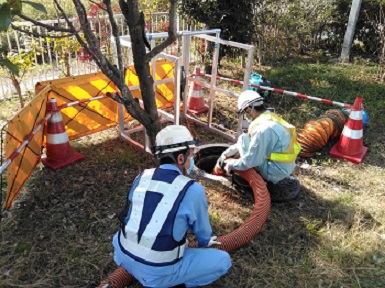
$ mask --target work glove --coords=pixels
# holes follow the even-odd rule
[[[232,173],[233,168],[231,166],[233,165],[229,165],[235,160],[232,159],[228,159],[230,160],[226,160],[224,163],[224,167],[223,170],[225,171],[226,175],[230,176],[233,172]]]
[[[217,241],[215,240],[217,240],[217,236],[212,236],[210,239],[209,244],[208,242],[207,247],[211,247],[213,245],[221,245],[221,242]]]
[[[217,165],[222,171],[225,163],[225,161],[227,157],[223,154],[218,158],[216,165]]]

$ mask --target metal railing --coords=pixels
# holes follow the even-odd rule
[[[241,132],[241,125],[237,125],[237,131],[229,132],[229,129],[224,129],[215,123],[213,117],[214,107],[220,94],[236,99],[240,96],[226,88],[219,87],[217,82],[219,57],[219,49],[220,45],[232,48],[242,49],[247,57],[247,61],[244,73],[244,79],[236,84],[242,83],[242,91],[248,89],[254,51],[254,46],[246,44],[220,39],[220,29],[213,29],[209,30],[183,31],[178,31],[178,40],[176,44],[181,46],[178,55],[180,57],[181,63],[177,62],[174,72],[174,84],[176,88],[174,92],[174,116],[168,115],[165,120],[173,119],[174,124],[178,124],[180,116],[199,125],[207,126],[208,129],[225,137],[232,141],[236,141],[237,137]],[[208,105],[207,120],[202,120],[188,113],[188,106],[189,90],[193,84],[209,90],[207,97]],[[212,43],[214,48],[211,61],[212,65],[211,74],[206,76],[210,78],[210,81],[200,80],[195,78],[196,74],[191,71],[192,66],[199,67],[201,63],[197,59],[200,53],[195,44],[203,40]],[[123,122],[124,117],[120,117],[121,136],[132,143],[148,151],[149,151],[145,137],[143,145],[132,141],[127,135],[136,132],[145,130],[142,126],[130,131],[124,129]],[[152,48],[158,39],[162,40],[167,37],[167,33],[151,33],[146,35],[151,42]],[[179,96],[182,91],[178,90],[180,85],[179,75],[183,74],[181,70],[182,66],[186,76],[182,100]],[[120,42],[122,46],[130,50],[131,44],[129,36],[120,36]],[[178,102],[183,101],[183,110],[180,111],[181,107]],[[116,61],[116,48],[113,56]],[[152,65],[155,66],[155,58]],[[169,54],[176,51],[171,50]],[[163,112],[161,116],[166,116]],[[208,35],[213,33],[215,36]],[[169,57],[175,57],[170,54]]]
[[[0,33],[0,45],[8,45],[9,51],[15,54],[19,54],[26,50],[30,49],[32,43],[38,46],[38,50],[42,53],[35,54],[33,66],[23,73],[20,83],[23,96],[29,91],[33,93],[34,87],[37,82],[55,79],[65,77],[93,73],[99,70],[98,68],[83,50],[80,46],[78,51],[64,54],[59,53],[53,49],[53,42],[47,41],[48,37],[37,37],[31,36],[25,33],[10,29],[5,33]],[[94,17],[89,17],[92,29],[96,31],[103,40],[100,44],[105,55],[112,57],[112,52],[110,48],[110,42],[111,29],[110,24],[106,17],[98,16]],[[156,12],[147,15],[150,20],[146,25],[147,33],[153,33],[167,30],[169,16],[167,12]],[[12,80],[9,78],[6,70],[0,68],[0,100],[17,96],[16,90],[12,84]],[[24,30],[35,33],[49,34],[46,29],[35,25],[29,22],[18,22],[14,24]],[[128,35],[128,29],[122,14],[115,14],[114,17],[119,29],[119,35]],[[194,29],[195,25],[190,25],[179,16],[177,21],[178,30]],[[57,19],[53,20],[39,21],[44,24],[55,25],[61,23],[65,26],[65,19]],[[69,21],[76,23],[77,19],[74,18]],[[71,37],[72,41],[78,45],[74,37]]]

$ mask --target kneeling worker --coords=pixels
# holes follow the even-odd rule
[[[290,200],[296,197],[300,190],[299,182],[294,176],[290,176],[295,166],[295,160],[301,148],[296,139],[295,127],[284,120],[276,114],[266,110],[264,106],[264,98],[254,91],[250,90],[243,91],[238,99],[238,112],[250,122],[247,133],[240,135],[237,142],[222,153],[217,163],[217,167],[222,168],[229,174],[231,170],[246,170],[253,167],[267,182],[268,188],[271,194],[272,200],[283,201]],[[273,195],[272,190],[281,191]],[[236,159],[227,159],[229,158],[238,158]]]
[[[194,155],[195,141],[186,127],[178,125],[171,125],[161,130],[156,137],[155,155],[160,160],[160,168],[147,169],[137,176],[128,194],[128,201],[131,205],[120,214],[121,230],[114,235],[113,240],[115,262],[129,272],[145,287],[156,287],[160,288],[175,287],[191,287],[207,285],[225,274],[231,266],[230,256],[227,252],[212,248],[202,248],[222,244],[216,241],[217,237],[212,235],[212,230],[209,220],[207,199],[203,186],[185,175],[190,173],[194,165]],[[186,244],[186,233],[190,228],[196,236],[199,248],[188,248]]]

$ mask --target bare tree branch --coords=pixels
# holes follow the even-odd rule
[[[106,5],[109,18],[112,30],[112,34],[114,37],[117,50],[118,65],[121,75],[121,86],[125,85],[124,82],[124,70],[122,58],[122,53],[120,40],[119,35],[118,27],[113,15],[113,12],[111,8],[111,1],[109,0],[105,0],[102,2]]]
[[[94,45],[92,44],[98,41],[90,28],[90,25],[85,26],[81,25],[82,28],[87,27],[89,30],[83,30],[86,39],[88,44],[84,41],[77,32],[75,35],[78,41],[85,49],[88,54],[89,54],[96,64],[102,71],[108,77],[116,84],[118,84],[119,78],[119,71],[112,64],[108,62],[106,57],[101,53],[99,45]],[[79,8],[77,11],[79,18],[80,22],[89,24],[87,16],[85,12],[84,6],[79,2],[74,0],[73,2],[76,9]],[[73,23],[69,20],[64,10],[60,5],[57,0],[54,0],[55,5],[59,9],[68,25],[74,29]],[[87,34],[92,39],[96,41],[91,42],[87,40]],[[105,60],[104,61],[108,64],[103,67],[101,61]],[[75,2],[80,3],[80,6],[77,7]],[[94,52],[98,52],[98,55],[95,55]]]
[[[74,36],[77,32],[75,31],[74,33],[59,35],[53,35],[40,33],[36,32],[32,32],[27,30],[21,29],[20,27],[16,26],[13,24],[11,24],[12,29],[13,29],[20,32],[24,33],[31,36],[38,37],[55,38],[62,38]]]
[[[85,43],[79,34],[80,33],[75,33],[75,36],[77,40],[91,57],[98,66],[99,61],[98,60],[93,54],[91,50],[88,46],[87,43]],[[64,10],[58,2],[57,0],[54,0],[55,6],[60,12],[64,18],[66,22],[71,29],[75,29],[74,25],[73,24],[68,18]]]
[[[119,93],[115,93],[113,94],[109,92],[108,93],[107,91],[106,96],[117,102],[121,104],[124,104],[124,100]]]
[[[93,59],[98,64],[102,57],[100,59],[101,53],[101,51],[98,51],[98,41],[91,29],[86,13],[84,5],[79,1],[75,0],[73,0],[74,5],[76,10],[79,17],[80,25],[84,34],[84,36],[86,39],[87,43],[84,42],[83,39],[80,39],[82,47],[84,44],[86,49],[90,49],[87,52]],[[54,0],[55,4],[59,7],[60,11],[62,8],[58,2],[57,0]],[[73,24],[66,18],[67,23],[72,26]]]
[[[90,54],[93,59],[98,61],[95,61],[104,74],[112,80],[118,85],[120,82],[120,72],[117,67],[110,63],[107,59],[102,53],[99,46],[98,40],[91,29],[91,26],[88,20],[84,5],[82,3],[80,0],[73,0],[76,10],[78,14],[80,23],[90,50]],[[56,4],[58,0],[54,0]]]
[[[84,35],[90,49],[93,53],[90,54],[93,59],[97,59],[96,63],[103,73],[117,85],[121,93],[120,98],[111,98],[119,102],[119,103],[123,103],[129,113],[136,119],[146,127],[148,127],[151,125],[152,121],[148,116],[143,110],[135,99],[127,86],[124,82],[123,74],[124,72],[109,62],[105,56],[102,53],[99,46],[98,41],[91,29],[91,27],[87,17],[84,5],[82,4],[80,0],[72,0],[75,6]],[[56,4],[57,1],[58,0],[54,0]]]
[[[49,31],[53,31],[69,33],[73,33],[77,30],[66,29],[68,28],[63,28],[56,26],[49,25],[32,19],[22,14],[17,15],[22,19],[44,28],[48,30]],[[59,24],[59,21],[58,22]]]
[[[158,123],[159,117],[158,119],[157,108],[155,99],[154,82],[150,72],[149,59],[146,58],[146,54],[144,28],[144,17],[141,17],[141,13],[138,6],[138,1],[133,0],[127,1],[120,0],[121,9],[126,20],[131,38],[132,50],[134,61],[134,66],[138,76],[143,102],[146,118],[147,118],[145,123],[141,122],[146,128],[154,123]]]
[[[94,4],[107,13],[112,35],[115,39],[118,65],[114,65],[103,53],[100,46],[99,39],[96,34],[92,29],[91,21],[88,17],[83,0],[71,0],[74,6],[79,20],[73,23],[68,17],[58,0],[53,0],[58,17],[63,19],[57,20],[58,24],[63,22],[67,27],[60,27],[42,23],[23,15],[19,17],[36,25],[46,29],[45,34],[37,33],[33,31],[26,31],[21,27],[17,27],[17,25],[12,25],[13,29],[33,36],[40,37],[60,38],[64,37],[75,36],[79,43],[89,55],[97,66],[118,88],[118,92],[114,93],[106,93],[109,98],[123,105],[133,118],[139,121],[145,128],[152,144],[155,143],[156,134],[161,128],[157,109],[153,78],[150,71],[150,61],[155,56],[176,40],[176,18],[177,0],[169,0],[170,4],[169,12],[170,14],[168,32],[168,37],[151,51],[147,53],[146,46],[148,43],[145,33],[145,22],[143,13],[139,10],[139,0],[119,0],[119,4],[131,36],[132,50],[134,61],[134,66],[139,79],[140,90],[143,102],[143,106],[139,103],[139,99],[135,98],[125,82],[123,58],[123,53],[119,36],[119,28],[115,19],[111,4],[112,0],[103,0],[103,6],[95,0],[89,0],[89,2]],[[49,31],[62,32],[66,35],[49,35]]]
[[[119,0],[119,3],[122,13],[126,20],[127,21],[126,15],[129,15],[129,10],[128,5],[125,1],[121,0]]]
[[[161,52],[175,41],[176,41],[176,30],[177,32],[176,21],[177,1],[175,0],[170,0],[169,17],[168,36],[165,40],[155,47],[149,52],[146,55],[146,59],[151,59]]]
[[[58,9],[56,5],[54,5],[55,11],[58,19],[59,17],[60,19],[60,14]],[[63,16],[64,16],[64,15],[63,14]],[[66,16],[66,15],[65,14],[65,16]]]
[[[102,10],[106,12],[107,12],[107,9],[105,9],[98,3],[92,0],[90,0],[88,1],[96,5]],[[108,9],[108,6],[107,7]]]
[[[98,49],[90,49],[88,44],[83,40],[79,33],[75,28],[72,22],[70,21],[65,12],[57,0],[54,0],[55,6],[60,12],[66,22],[70,28],[61,28],[56,26],[48,25],[32,19],[24,15],[18,15],[23,19],[29,21],[34,24],[41,27],[45,28],[49,31],[64,32],[68,32],[76,37],[77,41],[83,46],[86,51],[100,68],[101,65],[98,57],[94,55],[93,51]],[[39,35],[44,37],[59,38],[59,37],[44,35],[44,36],[39,33]],[[23,32],[37,36],[34,32],[22,31]],[[110,79],[114,81],[113,79],[114,75],[112,73]],[[86,21],[88,22],[86,14],[85,16]],[[90,33],[94,36],[91,30]],[[101,70],[104,72],[106,71]],[[20,30],[21,29],[15,29]]]

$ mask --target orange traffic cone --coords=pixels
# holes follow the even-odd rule
[[[194,82],[192,82],[190,86],[188,98],[188,104],[187,109],[188,107],[188,112],[196,115],[204,113],[208,111],[208,107],[206,105],[205,107],[204,97],[202,89],[202,87]],[[200,75],[200,69],[196,67],[194,74]],[[199,76],[196,76],[196,79],[200,80]]]
[[[45,166],[55,170],[62,168],[80,160],[84,159],[84,155],[77,152],[72,149],[69,143],[69,139],[65,129],[61,114],[56,102],[56,98],[51,98],[47,104],[47,112],[53,112],[53,113],[47,124],[46,139],[46,154],[42,156],[42,162]]]
[[[363,115],[362,98],[356,98],[352,110],[341,134],[340,139],[338,143],[334,145],[330,151],[330,155],[334,157],[343,158],[347,160],[357,164],[361,163],[368,149],[367,147],[363,146]]]

